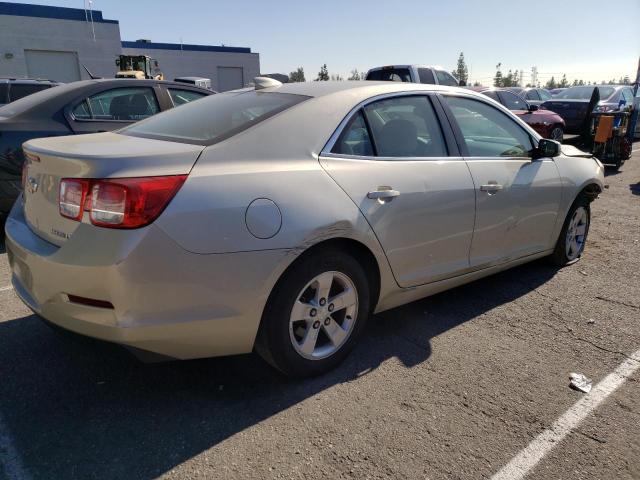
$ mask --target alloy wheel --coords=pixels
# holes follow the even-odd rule
[[[551,139],[560,142],[564,141],[563,140],[563,129],[559,127],[555,127],[551,132],[550,137]]]
[[[565,246],[566,255],[569,261],[574,260],[579,257],[583,250],[585,245],[587,229],[588,228],[589,216],[586,208],[581,206],[577,208],[572,216],[567,230]]]
[[[315,277],[298,293],[290,315],[289,330],[291,342],[296,352],[306,359],[317,360],[329,357],[340,349],[346,342],[353,330],[357,318],[358,306],[358,293],[354,283],[346,274],[336,271],[330,271],[319,274]]]

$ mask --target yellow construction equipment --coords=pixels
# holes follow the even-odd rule
[[[117,78],[150,79],[163,80],[164,78],[163,73],[159,70],[158,61],[145,55],[120,55],[115,62],[119,69],[115,77]]]

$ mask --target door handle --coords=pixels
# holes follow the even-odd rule
[[[378,187],[378,190],[372,191],[367,193],[367,198],[372,199],[379,200],[384,202],[386,200],[390,200],[400,195],[399,191],[391,189],[391,187]]]
[[[484,191],[490,193],[490,194],[495,193],[503,189],[503,186],[493,182],[489,182],[491,183],[483,185],[480,188],[481,191]]]

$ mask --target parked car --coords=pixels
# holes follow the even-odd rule
[[[211,79],[202,77],[176,77],[173,81],[180,83],[184,83],[197,86],[198,87],[207,89],[212,90],[211,85]]]
[[[531,105],[539,105],[545,101],[552,99],[552,94],[548,90],[541,88],[525,87],[527,88],[517,87],[504,87],[517,94],[526,100]]]
[[[34,93],[59,85],[59,83],[50,80],[23,78],[0,78],[0,107]]]
[[[549,90],[553,97],[566,90],[567,90],[568,87],[562,87],[560,88],[556,88]]]
[[[472,90],[479,92],[487,96],[500,103],[510,110],[528,124],[544,138],[549,138],[561,142],[563,141],[565,124],[563,119],[552,111],[539,109],[537,105],[533,105],[519,95],[507,88],[479,87],[471,87]]]
[[[437,84],[451,86],[458,86],[459,84],[455,77],[441,67],[428,66],[424,65],[393,65],[373,68],[368,71],[364,80],[381,81],[388,81],[407,82],[427,84]]]
[[[22,144],[26,141],[34,138],[99,132],[115,130],[162,111],[213,93],[209,90],[178,83],[152,80],[102,79],[74,82],[36,93],[0,108],[0,221],[9,211],[20,191],[20,178],[23,161]]]
[[[543,138],[507,109],[477,93],[456,88],[387,82],[317,82],[280,84],[256,80],[256,88],[220,94],[166,112],[116,132],[31,140],[26,143],[25,191],[6,222],[6,243],[15,291],[30,308],[47,321],[82,334],[180,359],[257,352],[280,370],[294,376],[316,375],[338,365],[357,342],[371,313],[380,312],[547,255],[559,266],[577,262],[583,251],[590,224],[590,203],[603,190],[603,165],[583,152]]]
[[[566,124],[566,133],[573,134],[579,134],[586,119],[592,113],[587,111],[595,86],[576,86],[569,88],[553,97],[552,99],[542,103],[541,108],[551,110],[555,112],[563,118]],[[597,85],[600,96],[600,101],[594,111],[599,112],[608,112],[619,111],[619,104],[622,99],[625,103],[623,110],[632,112],[634,107],[633,91],[630,86]]]

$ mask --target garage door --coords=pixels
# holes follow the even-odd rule
[[[225,91],[242,88],[244,87],[243,74],[243,67],[218,67],[217,71],[218,75],[218,91],[222,92]]]
[[[80,72],[77,52],[35,50],[25,50],[25,54],[28,76],[32,78],[41,78],[53,80],[61,82],[71,82],[80,80]]]

